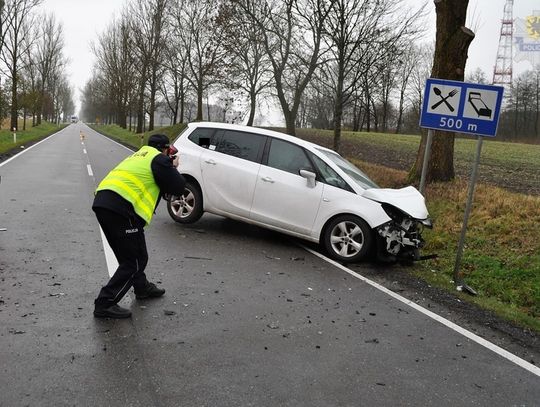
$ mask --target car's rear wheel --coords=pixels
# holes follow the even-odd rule
[[[329,222],[325,229],[322,244],[331,258],[344,263],[356,262],[364,259],[371,251],[373,243],[373,233],[368,224],[362,219],[353,215],[340,215]]]
[[[200,219],[203,213],[202,194],[198,185],[191,182],[186,182],[184,193],[180,196],[171,196],[171,199],[168,201],[167,206],[168,211],[173,220],[179,223],[186,224],[193,223]]]

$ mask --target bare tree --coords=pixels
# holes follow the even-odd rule
[[[96,43],[92,45],[92,49],[96,57],[96,68],[107,81],[109,85],[104,90],[108,95],[114,106],[114,111],[110,113],[114,118],[114,122],[123,128],[127,128],[127,119],[131,92],[130,90],[137,86],[137,78],[135,66],[135,60],[132,55],[134,45],[133,42],[132,27],[125,12],[118,20],[114,20],[100,37]]]
[[[255,116],[258,96],[270,87],[272,83],[271,66],[263,45],[263,36],[259,26],[255,25],[234,3],[228,3],[223,5],[218,21],[224,28],[224,47],[227,51],[225,67],[226,72],[225,83],[232,91],[232,95],[241,94],[247,95],[249,110],[247,125],[252,127]]]
[[[4,45],[0,54],[2,61],[6,66],[9,78],[11,81],[11,114],[10,127],[14,129],[18,128],[18,87],[21,57],[26,53],[26,47],[31,46],[30,42],[25,40],[31,33],[31,28],[33,24],[33,16],[32,11],[42,0],[9,0],[4,3],[3,9],[5,17]]]
[[[406,100],[407,91],[410,87],[410,83],[414,72],[420,61],[420,52],[418,48],[414,43],[410,43],[409,45],[404,47],[402,56],[399,62],[399,84],[398,89],[399,95],[398,110],[398,114],[395,133],[400,133],[402,128],[402,124]]]
[[[138,88],[137,122],[137,133],[142,133],[145,120],[145,92],[148,85],[149,91],[148,111],[150,115],[149,124],[149,130],[153,130],[154,124],[155,101],[158,84],[158,74],[162,58],[163,42],[166,29],[166,11],[169,0],[134,0],[129,7],[130,20],[132,24],[132,31],[134,35],[134,50],[137,57],[137,65],[139,68],[138,77],[139,81]]]
[[[467,75],[466,80],[466,82],[469,82],[481,84],[488,84],[488,81],[486,73],[480,68],[475,69],[471,74]]]
[[[195,120],[203,120],[203,100],[205,93],[216,81],[220,72],[226,51],[222,46],[223,38],[221,26],[216,23],[219,13],[220,0],[202,0],[198,2],[180,0],[177,4],[174,23],[175,33],[181,41],[183,50],[187,52],[189,73],[188,78],[197,95],[197,114]]]
[[[54,79],[63,68],[66,62],[63,55],[64,40],[63,35],[63,29],[61,23],[56,24],[56,17],[52,14],[48,14],[42,20],[40,26],[40,39],[37,44],[35,59],[35,63],[39,74],[39,110],[36,124],[40,124],[43,117],[47,114],[52,114],[50,98],[46,93],[53,93],[56,82]]]
[[[164,59],[163,63],[164,71],[161,82],[161,92],[170,113],[171,124],[184,121],[185,100],[189,91],[189,85],[187,76],[188,54],[182,47],[182,43],[172,36],[164,51]]]
[[[314,72],[320,62],[322,52],[321,47],[324,28],[327,17],[335,0],[263,0],[255,2],[251,0],[232,0],[247,14],[263,35],[262,40],[266,53],[271,63],[275,88],[283,113],[288,134],[294,135],[296,119],[304,91],[311,80]]]
[[[413,40],[420,30],[417,21],[422,14],[423,7],[414,12],[408,11],[403,1],[335,0],[325,27],[325,39],[331,52],[334,63],[325,65],[327,84],[332,87],[334,95],[334,149],[339,152],[343,111],[358,93],[357,89],[362,87],[367,111],[368,130],[371,123],[371,116],[376,122],[374,84],[385,85],[378,88],[381,93],[383,111],[382,120],[385,127],[390,94],[395,84],[396,62],[400,57],[405,43]],[[369,109],[373,110],[373,115],[369,116]]]
[[[474,38],[474,33],[469,29],[465,27],[468,0],[435,0],[437,20],[437,28],[434,61],[431,77],[454,80],[463,82],[468,49],[470,44]],[[455,134],[451,132],[445,132],[435,131],[434,134],[430,160],[427,169],[426,182],[447,181],[454,178],[454,142]],[[419,148],[415,163],[409,174],[410,180],[419,180],[422,172],[422,165],[427,137],[423,136]]]

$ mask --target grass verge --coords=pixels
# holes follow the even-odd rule
[[[91,128],[117,141],[130,146],[134,148],[138,148],[146,144],[149,136],[153,134],[158,134],[158,133],[167,135],[172,142],[187,125],[183,123],[172,126],[162,127],[140,134],[137,134],[127,129],[124,129],[117,125],[90,125]]]
[[[425,193],[428,209],[435,222],[434,228],[423,233],[427,243],[423,254],[437,253],[438,259],[415,263],[411,270],[414,275],[437,287],[443,288],[457,295],[463,300],[477,304],[518,325],[540,333],[540,242],[538,238],[538,226],[540,222],[540,198],[511,192],[496,187],[480,184],[476,185],[473,204],[468,224],[460,270],[465,281],[478,292],[478,296],[471,296],[455,291],[453,277],[457,248],[463,220],[469,185],[461,179],[450,183],[435,183],[427,186]],[[382,187],[400,187],[406,184],[407,172],[357,161],[356,164]]]
[[[30,142],[38,141],[58,131],[67,125],[64,124],[59,126],[47,122],[43,122],[39,126],[29,127],[25,131],[19,130],[16,134],[16,142],[14,142],[13,132],[9,130],[0,130],[0,153],[4,153],[14,149],[25,145]]]

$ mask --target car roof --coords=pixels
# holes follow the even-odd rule
[[[232,130],[255,133],[269,136],[292,142],[299,145],[306,147],[321,149],[329,151],[333,151],[319,145],[288,134],[273,130],[258,127],[218,122],[206,122],[194,122],[188,123],[188,127],[193,128],[201,127],[208,128],[214,128]]]

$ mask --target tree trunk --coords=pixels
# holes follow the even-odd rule
[[[155,101],[157,89],[157,83],[156,74],[157,73],[153,72],[150,93],[150,110],[149,114],[150,114],[148,130],[150,131],[154,130],[154,119],[155,105]]]
[[[345,59],[341,57],[339,58],[338,69],[338,74],[336,90],[334,110],[334,139],[333,148],[338,154],[340,150],[341,134],[342,127],[343,109],[343,98],[344,76],[344,65],[343,60]],[[340,56],[342,53],[340,51]]]
[[[474,38],[474,33],[465,26],[468,0],[434,0],[437,18],[436,26],[437,28],[434,60],[431,77],[436,78],[463,81],[468,49],[470,44]],[[455,177],[453,160],[455,132],[434,131],[431,154],[427,169],[426,182],[441,181],[450,181]],[[409,182],[418,181],[421,176],[424,153],[427,136],[423,134],[415,163],[409,173]]]
[[[286,133],[292,136],[295,136],[295,128],[296,130],[295,122],[295,118],[293,114],[291,114],[291,112],[287,110],[286,112],[284,109],[284,116],[286,127]]]
[[[17,94],[17,72],[15,67],[12,72],[12,87],[11,92],[12,90],[11,105],[11,116],[10,129],[16,131],[18,127],[18,117]]]
[[[254,119],[255,115],[256,105],[256,95],[254,91],[252,91],[250,95],[250,110],[249,117],[247,122],[247,126],[253,126]]]
[[[184,112],[185,96],[183,91],[181,92],[180,103],[180,108],[179,123],[183,123],[184,121]]]
[[[203,97],[202,80],[198,80],[197,93],[197,114],[195,120],[196,121],[202,121],[203,119]]]

